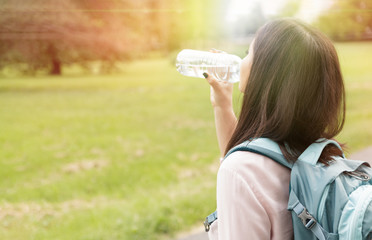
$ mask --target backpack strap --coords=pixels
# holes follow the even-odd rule
[[[239,151],[246,151],[256,153],[265,156],[269,158],[290,169],[292,168],[293,164],[288,162],[283,156],[279,146],[277,143],[268,138],[258,138],[251,141],[246,141],[234,147],[227,153],[222,161],[226,159],[228,156],[234,152]]]
[[[266,138],[258,138],[250,141],[246,141],[234,147],[227,153],[222,161],[224,161],[228,156],[234,152],[239,151],[247,151],[259,154],[265,156],[290,169],[292,169],[294,164],[287,161],[284,157],[278,144],[270,139]],[[329,233],[323,229],[321,225],[317,222],[313,216],[309,214],[305,207],[299,201],[296,195],[291,192],[289,201],[288,206],[288,210],[293,211],[302,222],[306,228],[312,231],[315,236],[320,240],[324,240],[328,238]],[[309,146],[300,156],[298,160],[314,165],[316,164],[324,148],[329,144],[333,144],[339,148],[342,151],[341,147],[339,145],[336,141],[332,140],[323,139],[319,139],[314,143]],[[216,212],[207,217],[205,224],[206,231],[208,231],[211,223],[217,219],[217,214]]]
[[[339,144],[335,141],[322,138],[320,139],[319,139],[308,147],[299,157],[298,159],[309,164],[314,165],[317,163],[320,156],[322,152],[327,145],[332,144],[339,148],[342,152],[342,149]],[[343,158],[345,158],[344,154],[343,153]]]
[[[328,232],[323,229],[322,227],[315,219],[300,202],[296,196],[293,192],[291,192],[290,197],[289,204],[293,205],[288,209],[294,212],[301,221],[305,227],[309,230],[311,230],[314,235],[320,240],[324,240],[328,239]]]

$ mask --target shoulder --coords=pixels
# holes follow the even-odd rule
[[[254,239],[291,239],[292,234],[292,226],[287,223],[291,222],[291,215],[287,210],[287,206],[289,194],[289,188],[290,170],[276,162],[262,155],[244,151],[237,151],[228,156],[222,163],[219,170],[217,178],[217,193],[218,223],[218,235],[220,239],[242,239],[249,235]],[[245,216],[253,216],[249,219]]]
[[[220,167],[220,171],[231,171],[237,174],[242,176],[259,177],[259,178],[280,175],[290,175],[290,170],[280,164],[269,158],[262,155],[246,151],[236,151],[230,155],[222,162]]]
[[[290,178],[290,170],[271,159],[262,155],[245,151],[237,151],[228,156],[222,163],[219,170],[217,178],[219,184],[224,185],[233,182],[231,178],[235,178],[234,182],[247,188],[259,195],[269,195],[274,197],[282,194],[284,198],[288,191]]]

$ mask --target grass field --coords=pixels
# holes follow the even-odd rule
[[[215,209],[215,183],[219,155],[214,127],[213,113],[209,101],[209,87],[203,79],[186,78],[178,74],[168,59],[153,59],[129,63],[123,74],[104,76],[81,76],[73,74],[60,77],[18,78],[0,79],[0,239],[12,240],[45,239],[61,240],[80,239],[88,240],[141,239],[170,239],[176,233],[201,223],[204,217]],[[347,119],[344,130],[338,139],[348,143],[350,153],[372,144],[372,43],[344,43],[337,44],[347,89]],[[236,93],[234,100],[237,104],[241,96]]]

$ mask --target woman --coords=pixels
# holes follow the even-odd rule
[[[243,60],[241,65],[239,89],[244,95],[241,111],[238,120],[235,116],[232,106],[232,85],[225,82],[219,82],[212,76],[204,75],[211,86],[211,100],[215,115],[215,121],[219,146],[222,156],[231,148],[249,139],[260,137],[270,138],[279,144],[284,155],[288,161],[296,161],[297,157],[312,143],[319,138],[334,138],[342,129],[345,116],[345,92],[337,54],[332,42],[324,35],[312,27],[294,19],[282,19],[270,22],[259,29],[249,49],[249,53]],[[228,156],[220,166],[217,179],[217,198],[218,220],[213,223],[209,232],[210,239],[293,239],[292,220],[287,208],[290,171],[284,167],[266,157],[254,153],[237,151]],[[332,156],[342,154],[335,146],[329,144],[323,152],[319,161],[326,163]]]

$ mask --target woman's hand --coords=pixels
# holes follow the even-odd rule
[[[203,73],[204,76],[210,85],[210,100],[214,108],[220,108],[225,109],[232,108],[232,102],[233,84],[224,81],[220,81],[215,78],[212,74],[207,73]],[[214,49],[211,50],[211,52],[218,53],[224,53],[224,52]]]
[[[223,109],[232,108],[232,102],[233,84],[231,83],[219,81],[211,75],[204,74],[206,77],[207,75],[206,79],[210,85],[210,99],[211,103],[214,108],[221,108]]]
[[[223,81],[218,81],[212,74],[204,73],[204,76],[210,85],[210,100],[214,108],[215,122],[217,136],[219,147],[221,153],[221,157],[223,157],[225,152],[226,147],[236,127],[237,121],[235,114],[233,110],[232,102],[233,84]],[[216,50],[212,50],[212,52],[219,52]]]

